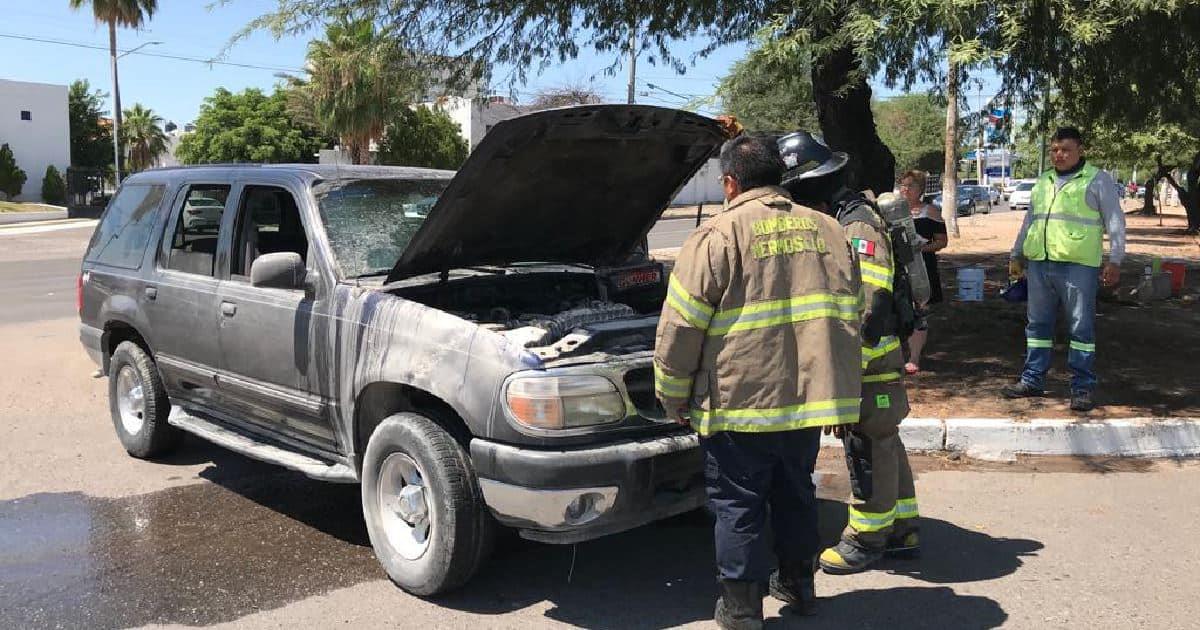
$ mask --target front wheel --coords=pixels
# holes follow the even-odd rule
[[[483,500],[468,454],[449,432],[429,418],[415,413],[400,413],[387,418],[378,425],[370,437],[364,456],[361,487],[364,516],[371,542],[378,559],[392,581],[408,592],[422,596],[432,596],[462,585],[471,578],[490,551],[495,526]]]

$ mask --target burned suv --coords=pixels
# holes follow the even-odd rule
[[[109,380],[110,410],[121,443],[132,456],[152,459],[176,446],[184,432],[323,480],[361,484],[364,518],[376,555],[394,582],[414,593],[428,596],[462,584],[479,568],[498,526],[516,528],[526,539],[567,544],[614,533],[702,505],[701,459],[695,435],[665,421],[653,393],[651,356],[666,284],[662,267],[646,258],[642,242],[669,200],[712,154],[723,138],[715,121],[687,112],[644,106],[599,105],[544,111],[497,124],[457,173],[416,168],[317,165],[207,166],[150,170],[127,178],[109,205],[88,247],[79,281],[80,340]]]

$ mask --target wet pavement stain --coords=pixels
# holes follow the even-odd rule
[[[326,484],[285,473],[231,490],[216,484],[192,485],[129,498],[99,500],[76,493],[32,495],[0,504],[0,626],[12,628],[47,627],[117,628],[159,623],[202,625],[233,620],[248,614],[362,582],[385,577],[373,556],[362,520],[358,486]]]
[[[197,626],[228,621],[363,582],[387,578],[373,556],[362,519],[359,486],[324,483],[235,457],[202,473],[209,482],[124,498],[94,498],[77,493],[37,494],[0,503],[0,628],[117,628],[157,623],[176,623]],[[467,588],[432,600],[448,608],[496,615],[548,600],[555,604],[548,617],[597,629],[647,627],[646,610],[655,610],[654,628],[698,621],[697,610],[709,615],[714,594],[711,519],[700,510],[575,547],[543,545],[503,536],[497,552]],[[933,541],[991,561],[966,565],[952,558],[926,558],[920,579],[940,583],[985,579],[1016,570],[1022,556],[1041,547],[1036,541],[997,539],[943,521],[922,518],[923,529]],[[1043,458],[1002,465],[934,457],[912,457],[914,474],[949,471],[1090,473],[1149,472],[1165,466],[1194,466],[1197,462],[1156,462],[1115,458]],[[818,464],[817,488],[823,542],[832,545],[844,525],[849,485],[840,451],[825,450]],[[625,601],[620,613],[601,602]]]

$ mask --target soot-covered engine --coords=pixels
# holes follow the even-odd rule
[[[481,323],[485,327],[499,332],[546,361],[568,356],[599,351],[614,353],[629,352],[652,348],[657,317],[641,315],[629,305],[589,299],[554,314],[521,314],[516,317]],[[503,315],[506,309],[496,308],[491,315]]]

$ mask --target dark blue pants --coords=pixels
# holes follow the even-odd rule
[[[774,551],[780,565],[793,565],[813,559],[820,549],[817,521],[817,504],[812,477],[819,448],[820,428],[767,433],[720,432],[701,440],[705,455],[705,476],[709,506],[716,518],[715,531],[716,558],[719,579],[766,581],[771,568],[770,551],[766,534],[768,518],[774,533]]]

